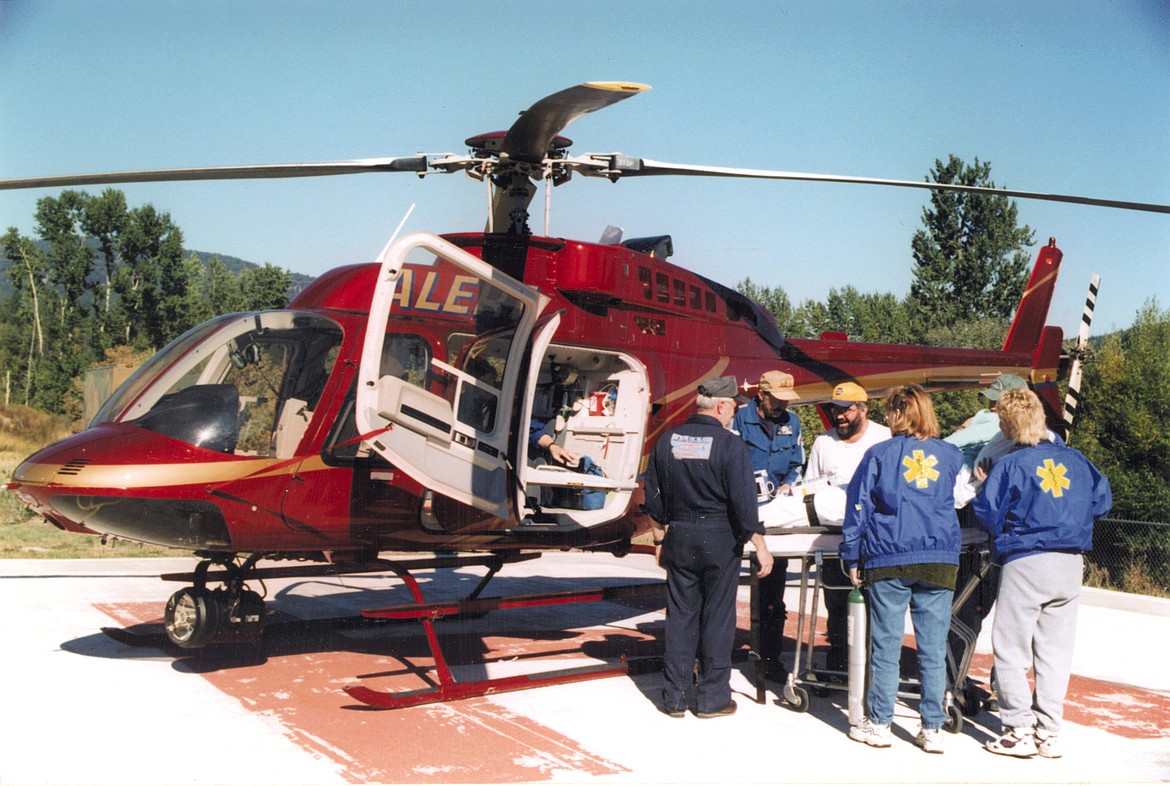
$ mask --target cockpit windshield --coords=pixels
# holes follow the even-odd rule
[[[220,317],[193,329],[160,352],[124,383],[99,412],[94,422],[113,421],[128,423],[217,452],[252,456],[291,457],[306,429],[332,369],[343,335],[341,327],[327,318],[303,312],[273,311]]]

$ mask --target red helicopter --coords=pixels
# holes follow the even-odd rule
[[[315,176],[365,172],[462,172],[492,185],[492,209],[484,233],[443,235],[416,232],[391,241],[375,263],[338,268],[319,277],[283,310],[220,316],[187,332],[150,359],[109,398],[86,430],[35,453],[16,469],[9,487],[31,508],[62,529],[151,543],[194,552],[203,559],[188,581],[167,603],[164,628],[171,642],[186,649],[260,638],[265,604],[245,583],[264,577],[393,570],[409,584],[417,603],[368,615],[421,618],[434,649],[442,685],[421,700],[454,698],[516,687],[493,681],[463,685],[450,679],[429,622],[452,611],[501,607],[501,599],[474,598],[502,564],[550,550],[585,549],[625,554],[646,523],[641,516],[639,478],[650,445],[690,413],[698,382],[715,375],[735,375],[745,385],[775,367],[793,374],[802,403],[824,403],[837,382],[855,380],[876,397],[893,385],[916,382],[933,391],[979,387],[1008,372],[1028,378],[1057,420],[1062,331],[1045,323],[1062,256],[1054,241],[1041,249],[1002,351],[859,343],[833,333],[816,340],[783,337],[768,312],[736,291],[670,263],[670,236],[590,243],[531,234],[528,214],[539,180],[550,190],[575,174],[607,178],[670,175],[816,180],[973,191],[978,187],[662,163],[615,154],[568,156],[570,140],[558,135],[572,120],[648,89],[629,83],[586,83],[545,97],[523,113],[508,131],[468,138],[469,153],[323,163],[165,170],[0,181],[0,189],[153,181]],[[487,577],[463,605],[425,603],[409,570],[474,562],[491,566]],[[532,423],[552,422],[558,445],[589,460],[575,467],[534,462],[529,437]],[[1164,206],[995,189],[995,194],[1165,212]],[[357,687],[351,694],[384,707],[418,702],[417,697],[400,701]],[[431,559],[378,559],[382,552],[421,552]],[[529,596],[528,606],[567,599]],[[260,560],[310,564],[260,566]]]

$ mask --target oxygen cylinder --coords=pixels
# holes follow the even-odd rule
[[[864,717],[864,700],[866,669],[867,620],[864,599],[860,589],[855,587],[848,595],[848,716],[850,725],[858,725]]]

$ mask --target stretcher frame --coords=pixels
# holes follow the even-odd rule
[[[823,565],[827,559],[837,559],[842,537],[840,527],[808,526],[804,527],[767,528],[764,541],[773,557],[799,561],[799,598],[793,665],[779,694],[795,711],[806,712],[810,706],[810,688],[818,692],[832,690],[849,691],[848,672],[814,669],[813,662],[817,615],[822,589],[852,589],[852,585],[845,586],[827,585],[823,579]],[[946,655],[948,683],[944,699],[944,708],[948,719],[944,728],[953,733],[961,731],[964,713],[954,697],[970,695],[967,676],[974,653],[977,633],[958,618],[958,612],[986,577],[991,565],[986,534],[979,530],[962,528],[962,549],[980,554],[979,567],[955,593]],[[762,617],[757,578],[753,568],[750,572],[750,658],[754,666],[752,674],[757,704],[766,702],[765,665],[761,656],[760,630]],[[950,645],[951,635],[957,640],[962,651],[956,658]],[[901,698],[919,698],[919,694],[899,689],[897,696]],[[903,686],[917,685],[917,680],[902,679]],[[970,701],[959,701],[969,707]]]

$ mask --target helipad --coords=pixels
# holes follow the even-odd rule
[[[156,621],[175,586],[158,580],[159,573],[191,569],[191,560],[11,561],[0,561],[0,610],[5,624],[0,660],[5,686],[0,727],[1,783],[489,783],[594,781],[642,783],[796,782],[932,783],[936,782],[1071,783],[1157,782],[1170,780],[1170,674],[1161,656],[1170,650],[1170,602],[1089,590],[1084,598],[1064,735],[1067,753],[1061,760],[1017,760],[987,754],[981,745],[999,725],[989,712],[967,719],[942,756],[926,755],[910,742],[918,721],[913,703],[898,705],[895,747],[878,751],[848,740],[844,693],[814,696],[808,713],[796,713],[769,691],[767,704],[757,705],[745,671],[732,677],[740,712],[723,720],[671,719],[655,709],[661,675],[646,673],[390,711],[359,707],[341,688],[358,682],[384,691],[427,688],[431,658],[416,622],[369,629],[286,628],[268,641],[261,659],[176,656],[154,646],[130,646],[102,634],[100,628]],[[493,612],[477,619],[440,621],[436,627],[457,678],[535,672],[660,653],[663,622],[662,601],[644,600]],[[503,595],[662,580],[648,556],[556,554],[505,568],[484,594]],[[272,581],[263,589],[278,620],[311,620],[409,601],[399,582],[386,574],[353,578]],[[419,572],[427,599],[458,598],[477,583],[482,568]],[[972,673],[985,680],[990,661],[985,627]],[[746,589],[739,620],[746,644]]]

